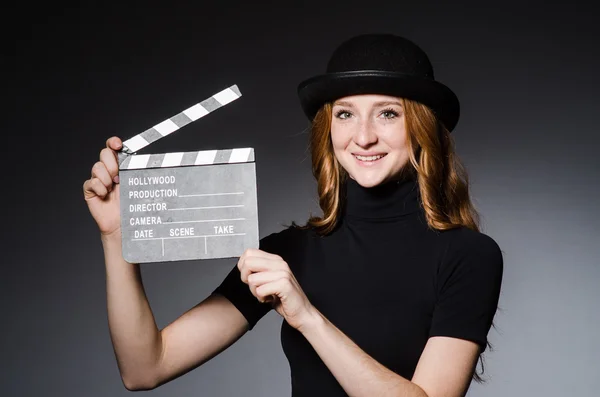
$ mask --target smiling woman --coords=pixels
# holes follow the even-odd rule
[[[301,106],[312,125],[310,139],[312,162],[322,216],[311,217],[304,226],[294,225],[260,240],[260,249],[247,249],[212,295],[159,331],[144,293],[138,265],[124,262],[121,249],[117,152],[123,145],[117,137],[110,138],[84,187],[84,196],[101,232],[106,264],[109,328],[121,376],[128,390],[152,389],[203,364],[239,339],[272,309],[282,316],[281,343],[290,365],[293,396],[351,396],[456,397],[466,394],[479,356],[487,347],[487,334],[496,312],[503,271],[503,257],[495,240],[479,231],[476,213],[469,199],[467,177],[455,155],[450,134],[458,122],[459,101],[451,90],[435,80],[428,56],[411,41],[388,33],[353,37],[334,50],[325,74],[308,79],[297,87]],[[234,233],[233,227],[225,225],[216,234]]]
[[[283,316],[282,345],[290,363],[293,395],[364,396],[463,396],[473,376],[477,357],[484,351],[500,293],[503,265],[501,250],[493,239],[479,231],[476,212],[468,194],[468,178],[454,152],[450,132],[458,123],[459,101],[451,90],[433,79],[433,70],[424,51],[403,37],[384,35],[361,35],[345,42],[333,53],[325,73],[302,82],[298,89],[301,105],[312,124],[310,138],[312,165],[323,215],[311,217],[304,226],[293,226],[262,239],[260,251],[248,251],[215,293],[226,297],[243,313],[251,328],[271,307]]]
[[[391,180],[397,177],[409,159],[405,123],[400,99],[378,95],[359,95],[341,98],[335,102],[332,109],[333,115],[331,126],[331,140],[335,156],[344,170],[362,186],[371,187]]]

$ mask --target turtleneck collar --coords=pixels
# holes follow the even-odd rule
[[[420,207],[420,198],[418,182],[414,177],[405,177],[399,180],[386,182],[386,183],[370,188],[365,188],[358,184],[355,180],[348,177],[345,186],[346,198],[344,212],[345,216],[355,219],[370,220],[388,220],[414,213],[419,211]]]

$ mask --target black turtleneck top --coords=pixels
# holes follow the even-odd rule
[[[413,179],[403,179],[372,188],[364,188],[350,178],[345,186],[344,209],[337,229],[327,236],[319,236],[314,231],[290,227],[261,239],[260,249],[279,255],[286,261],[311,303],[327,318],[376,361],[407,379],[411,379],[428,338],[435,336],[445,336],[474,341],[485,351],[488,333],[498,304],[503,270],[503,259],[500,248],[491,237],[464,227],[443,231],[428,228],[420,201],[418,183]],[[345,392],[303,335],[283,321],[281,331],[281,343],[290,366],[293,396],[346,396]],[[271,309],[270,305],[259,303],[242,281],[238,270],[235,266],[220,286],[214,291],[228,298],[248,320],[250,330]]]

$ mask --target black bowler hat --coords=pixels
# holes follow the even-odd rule
[[[349,95],[366,94],[380,94],[401,97],[417,101],[431,108],[448,130],[452,131],[458,122],[460,110],[458,98],[448,87],[435,80],[432,66],[426,53],[413,42],[405,38],[390,34],[366,34],[351,38],[340,45],[333,53],[327,65],[326,73],[304,80],[298,87],[298,93],[303,111],[311,121],[323,104]]]

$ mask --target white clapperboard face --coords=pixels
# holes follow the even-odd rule
[[[120,204],[123,258],[130,263],[141,263],[201,259],[238,257],[248,248],[259,248],[256,177],[253,148],[137,155],[133,153],[193,121],[242,96],[235,85],[122,143],[124,147],[119,154]]]

